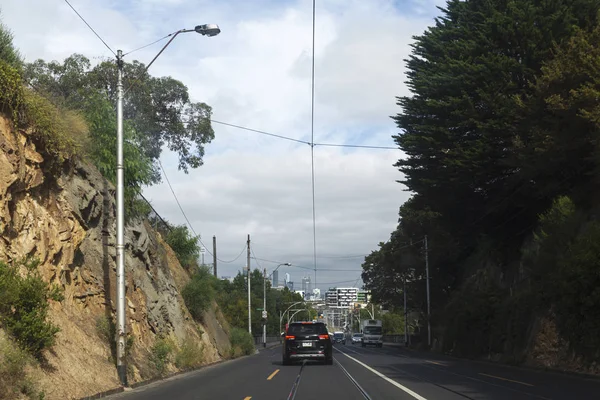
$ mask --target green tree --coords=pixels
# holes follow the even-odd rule
[[[409,85],[413,96],[397,98],[403,111],[393,118],[402,132],[393,138],[407,156],[395,164],[405,176],[402,182],[411,191],[425,197],[430,209],[441,214],[440,223],[468,248],[475,246],[481,231],[513,249],[518,248],[525,232],[536,221],[537,215],[549,205],[548,201],[540,201],[538,187],[528,174],[522,174],[519,161],[522,150],[515,140],[521,133],[520,104],[522,99],[534,91],[534,83],[544,61],[551,58],[555,43],[560,43],[569,38],[578,26],[587,31],[594,25],[598,3],[594,0],[540,2],[532,0],[514,1],[496,0],[483,2],[450,0],[434,26],[415,38],[412,54],[407,62]],[[510,251],[502,251],[501,255],[511,256]]]
[[[0,23],[0,60],[4,61],[11,66],[18,69],[21,69],[23,65],[23,61],[19,52],[15,47],[13,43],[13,36],[10,31],[4,24]],[[1,18],[1,12],[0,15]]]
[[[598,177],[598,149],[596,141],[600,113],[597,108],[599,55],[595,45],[599,39],[597,30],[599,5],[596,0],[514,1],[508,0],[472,1],[449,0],[433,26],[416,38],[407,65],[410,96],[398,97],[401,112],[393,117],[400,131],[394,139],[406,156],[395,164],[403,174],[402,182],[413,195],[400,209],[400,222],[387,243],[382,243],[363,263],[363,279],[377,302],[391,305],[402,304],[403,294],[398,284],[406,280],[410,308],[423,314],[426,305],[423,236],[428,235],[433,323],[445,324],[446,344],[451,346],[460,335],[466,349],[475,335],[486,342],[476,351],[489,351],[503,340],[490,332],[514,329],[509,335],[523,331],[521,322],[501,320],[502,315],[509,316],[515,301],[505,301],[506,286],[522,274],[519,262],[521,247],[553,200],[562,194],[571,196],[577,206],[589,209],[598,196],[589,192]],[[536,298],[519,292],[518,298],[537,305]],[[472,337],[462,327],[470,324],[479,327]],[[524,312],[516,319],[532,315]],[[553,259],[550,252],[544,259]]]
[[[204,146],[215,137],[210,123],[211,107],[204,103],[191,101],[187,87],[181,82],[169,77],[154,78],[147,72],[144,64],[137,61],[124,64],[124,86],[126,90],[124,105],[124,118],[136,133],[135,144],[139,146],[143,155],[152,161],[153,182],[160,182],[160,172],[156,164],[164,146],[179,155],[179,168],[184,171],[201,166],[204,153]],[[116,103],[117,68],[115,63],[107,60],[93,67],[87,58],[78,54],[73,54],[62,63],[39,60],[26,65],[25,76],[32,86],[49,96],[74,108],[78,108],[92,93],[99,93],[107,99],[111,105]]]
[[[176,254],[181,265],[187,268],[197,266],[197,261],[200,254],[200,247],[198,243],[198,238],[193,236],[185,225],[172,227],[166,237],[166,241]]]

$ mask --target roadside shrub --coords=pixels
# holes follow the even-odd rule
[[[197,260],[200,254],[200,248],[196,237],[192,236],[185,225],[181,225],[172,228],[166,236],[166,241],[176,254],[179,261],[182,266],[188,268],[197,265]]]
[[[186,337],[181,343],[178,351],[175,357],[175,364],[177,368],[185,370],[191,369],[201,365],[204,357],[204,343],[199,343],[190,337]]]
[[[249,355],[254,353],[256,349],[255,350],[254,340],[250,333],[244,329],[238,328],[233,328],[230,337],[230,341],[232,346],[232,350],[234,357],[237,356],[236,352],[241,352],[241,355]]]
[[[44,399],[44,393],[38,390],[33,380],[27,376],[26,371],[27,365],[35,363],[32,357],[16,345],[16,343],[1,332],[0,333],[0,400],[17,398],[21,395],[25,395],[31,399]]]
[[[11,117],[16,127],[29,130],[32,139],[38,144],[39,150],[50,156],[45,160],[49,169],[60,166],[66,161],[74,157],[88,141],[88,129],[87,124],[82,116],[74,111],[60,109],[50,101],[24,86],[19,70],[0,59],[0,110]]]
[[[158,338],[151,349],[151,354],[150,359],[156,368],[159,375],[163,375],[165,371],[167,366],[171,360],[172,353],[174,349],[173,343],[168,339],[162,338]]]
[[[193,274],[191,279],[182,290],[182,296],[187,307],[194,319],[201,322],[205,311],[209,309],[215,297],[214,280],[215,278],[209,272],[207,268],[199,268],[198,272]]]
[[[38,261],[23,261],[16,264],[7,264],[0,261],[0,321],[9,333],[22,348],[36,357],[40,358],[43,350],[52,346],[55,341],[55,335],[59,332],[59,328],[48,321],[49,300],[63,301],[61,289],[56,286],[51,286],[42,279],[37,271]],[[19,273],[20,267],[25,270],[24,276]]]

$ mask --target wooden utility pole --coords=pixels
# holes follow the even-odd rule
[[[213,262],[214,276],[217,277],[217,252],[216,241],[216,237],[217,236],[213,235]]]
[[[251,270],[250,263],[251,257],[250,236],[248,233],[247,242],[247,277],[248,299],[248,330],[250,334],[252,333],[251,322]]]

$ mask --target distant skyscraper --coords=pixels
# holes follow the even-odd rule
[[[302,290],[306,293],[310,293],[311,291],[311,278],[308,276],[306,276],[302,278]]]
[[[287,283],[290,282],[290,275],[291,274],[287,273],[285,275],[285,284],[287,287]]]
[[[290,291],[293,291],[294,289],[294,282],[288,281],[287,280],[286,285]]]
[[[272,277],[272,285],[273,287],[277,287],[279,283],[278,276],[278,271],[274,271]]]

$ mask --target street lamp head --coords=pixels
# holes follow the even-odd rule
[[[214,24],[203,24],[205,25],[200,25],[196,26],[194,30],[198,33],[207,36],[212,37],[218,35],[221,31],[218,25]]]
[[[284,263],[283,265],[287,266],[291,266],[291,263],[287,262],[289,263]]]

